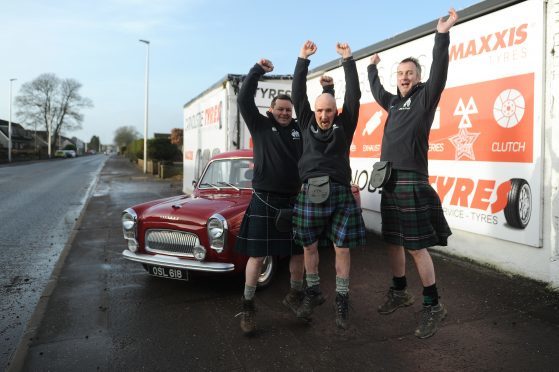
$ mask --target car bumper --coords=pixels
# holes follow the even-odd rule
[[[176,257],[161,255],[151,255],[134,253],[128,250],[124,250],[122,253],[125,259],[144,264],[183,269],[195,271],[210,272],[229,272],[234,271],[235,265],[231,263],[227,263],[205,262],[181,259]]]

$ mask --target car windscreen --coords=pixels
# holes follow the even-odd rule
[[[252,188],[252,181],[254,165],[252,159],[243,158],[241,159],[223,159],[215,160],[209,163],[198,185],[198,189],[217,189],[228,188],[241,189]]]

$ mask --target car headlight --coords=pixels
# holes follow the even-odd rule
[[[136,252],[138,248],[138,244],[136,240],[134,239],[129,239],[128,242],[128,248],[132,253]]]
[[[137,220],[137,215],[133,209],[127,208],[122,214],[121,221],[123,234],[125,239],[129,240],[128,248],[133,252],[137,251],[138,244],[136,240]]]
[[[206,250],[203,246],[199,245],[195,245],[193,249],[193,255],[195,259],[199,261],[203,261],[205,258],[206,254]]]
[[[209,218],[207,223],[208,239],[210,244],[210,248],[218,252],[216,253],[221,253],[225,247],[226,241],[227,232],[228,228],[226,219],[219,214],[214,214]]]

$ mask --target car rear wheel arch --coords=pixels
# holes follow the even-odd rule
[[[257,282],[257,287],[261,289],[265,288],[269,286],[273,278],[276,271],[278,265],[278,261],[277,257],[273,256],[267,256],[264,260],[260,275],[259,276]]]

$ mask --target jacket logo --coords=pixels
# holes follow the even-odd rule
[[[273,132],[277,132],[277,129],[274,127],[272,127],[272,130]]]
[[[411,102],[411,96],[403,105],[399,110],[410,110]]]
[[[296,140],[300,139],[300,135],[299,131],[298,131],[295,129],[294,128],[291,132],[292,138]]]

